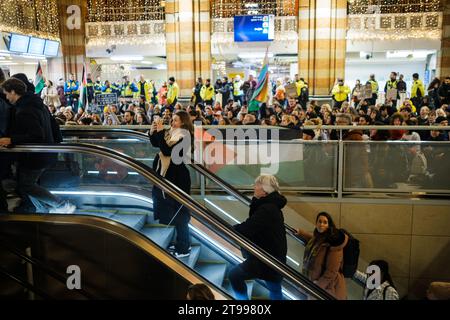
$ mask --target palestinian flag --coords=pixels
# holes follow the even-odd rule
[[[83,67],[82,76],[80,90],[80,95],[78,104],[78,108],[82,108],[83,110],[87,111],[88,105],[87,84],[87,70],[86,65],[84,62]]]
[[[35,93],[39,95],[41,94],[41,92],[45,86],[45,82],[43,76],[43,71],[40,62],[38,62],[38,66],[37,70],[34,84],[35,88]]]

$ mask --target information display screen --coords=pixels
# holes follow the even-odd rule
[[[44,54],[44,49],[46,41],[45,39],[31,37],[29,45],[28,52],[29,54],[42,55]]]
[[[234,16],[234,38],[235,42],[245,42],[268,41],[273,41],[275,34],[275,15],[254,15],[252,16]]]
[[[58,55],[59,47],[60,43],[58,41],[46,40],[44,52],[44,55],[52,57],[56,57]]]
[[[27,53],[28,51],[29,44],[30,40],[30,38],[31,37],[17,34],[11,34],[11,37],[9,47],[9,51],[14,52],[23,53]]]

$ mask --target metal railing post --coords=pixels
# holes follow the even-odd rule
[[[343,190],[344,170],[344,143],[342,135],[342,129],[339,130],[340,139],[339,137],[338,150],[338,166],[337,170],[338,180],[338,199],[342,200]]]

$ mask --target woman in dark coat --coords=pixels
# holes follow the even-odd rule
[[[188,194],[190,194],[191,184],[190,174],[185,164],[186,157],[190,154],[191,145],[193,130],[193,126],[188,113],[184,111],[179,111],[172,117],[171,128],[165,131],[162,119],[153,123],[149,134],[152,145],[160,149],[160,151],[156,156],[152,166],[154,170]],[[162,190],[155,186],[152,192],[154,218],[164,224],[174,224],[177,232],[176,244],[169,249],[174,250],[174,255],[179,258],[189,256],[190,252],[189,227],[190,215],[189,210],[166,194]]]
[[[342,269],[343,267],[343,250],[348,241],[348,236],[343,232],[337,229],[331,217],[328,213],[320,212],[316,219],[316,227],[313,234],[300,229],[298,230],[298,234],[307,241],[304,254],[303,265],[303,274],[319,286],[341,301],[347,299],[346,284]]]
[[[286,205],[287,201],[285,197],[279,193],[279,186],[275,177],[270,175],[262,175],[256,179],[254,189],[254,195],[250,207],[249,218],[241,224],[234,226],[235,230],[259,247],[276,258],[281,262],[286,263],[287,248],[287,244],[283,213],[281,209]],[[230,282],[235,294],[236,298],[240,300],[248,300],[247,288],[245,280],[254,279],[256,278],[265,280],[268,289],[272,300],[282,300],[282,292],[281,287],[282,277],[275,271],[259,260],[255,257],[244,252],[245,261],[232,269],[229,274]]]

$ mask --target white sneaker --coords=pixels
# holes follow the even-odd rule
[[[66,201],[59,207],[50,209],[49,212],[50,213],[69,214],[71,214],[75,212],[76,208],[76,206],[67,201]]]
[[[171,245],[168,249],[169,251],[174,252],[175,252],[176,248],[175,249],[175,245]],[[190,252],[192,249],[191,245],[190,247],[189,245],[188,251]]]
[[[172,254],[177,258],[182,258],[189,257],[191,253],[189,252],[185,253],[181,253],[175,252]]]

